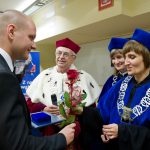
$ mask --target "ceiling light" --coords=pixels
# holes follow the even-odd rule
[[[27,15],[30,15],[41,8],[46,5],[50,2],[55,1],[53,0],[36,0],[35,2],[24,10],[23,13]]]
[[[36,0],[25,0],[21,2],[16,6],[16,8],[15,9],[19,11],[23,11],[24,10],[34,3]]]

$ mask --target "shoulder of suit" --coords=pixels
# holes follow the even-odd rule
[[[0,72],[11,73],[12,73],[8,66],[6,66],[8,65],[2,62],[0,64]]]
[[[8,76],[6,77],[10,76],[14,76],[12,77],[16,78],[16,75],[8,69],[5,67],[1,67],[0,65],[0,72],[1,76]]]

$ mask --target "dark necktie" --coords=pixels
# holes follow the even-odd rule
[[[16,74],[16,66],[14,66],[13,73]]]

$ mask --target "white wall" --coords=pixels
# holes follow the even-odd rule
[[[109,55],[109,52],[107,48],[108,44],[109,44],[109,40],[102,40],[104,41],[100,41],[86,44],[82,45],[80,45],[81,47],[81,49],[79,53],[78,54],[77,58],[75,62],[76,67],[79,69],[85,70],[86,71],[92,75],[98,83],[99,85],[103,85],[108,77],[113,73],[113,67],[112,69]]]

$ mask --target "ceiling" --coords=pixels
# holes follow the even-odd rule
[[[142,28],[146,30],[149,30],[150,28],[150,13],[148,13],[134,17],[130,17],[125,15],[121,15],[114,17],[98,22],[85,26],[82,27],[65,33],[55,36],[45,39],[37,43],[40,44],[51,44],[55,43],[55,41],[64,37],[69,37],[74,40],[78,43],[83,44],[102,40],[107,39],[114,36],[130,36],[135,29],[136,28]]]
[[[57,40],[64,37],[69,37],[74,40],[78,43],[81,44],[97,41],[109,38],[113,36],[119,36],[130,35],[134,30],[134,29],[138,27],[141,28],[148,30],[150,30],[150,12],[134,17],[130,17],[125,15],[121,15],[114,17],[98,22],[85,26],[82,27],[59,35],[54,36],[50,38],[45,39],[41,41],[37,42],[37,44],[54,44],[56,40]],[[1,0],[0,11],[2,11],[8,9],[16,9],[16,6],[18,6],[24,1],[28,1],[26,0],[12,0],[14,1],[6,0]]]
[[[34,2],[36,0],[0,0],[1,4],[0,7],[0,11],[3,11],[9,9],[15,9],[21,11],[22,11]]]
[[[20,1],[23,1],[21,0],[11,0],[13,1],[9,0],[0,0],[1,4],[0,7],[0,11],[3,11],[7,9],[15,9],[18,4],[19,6]]]

